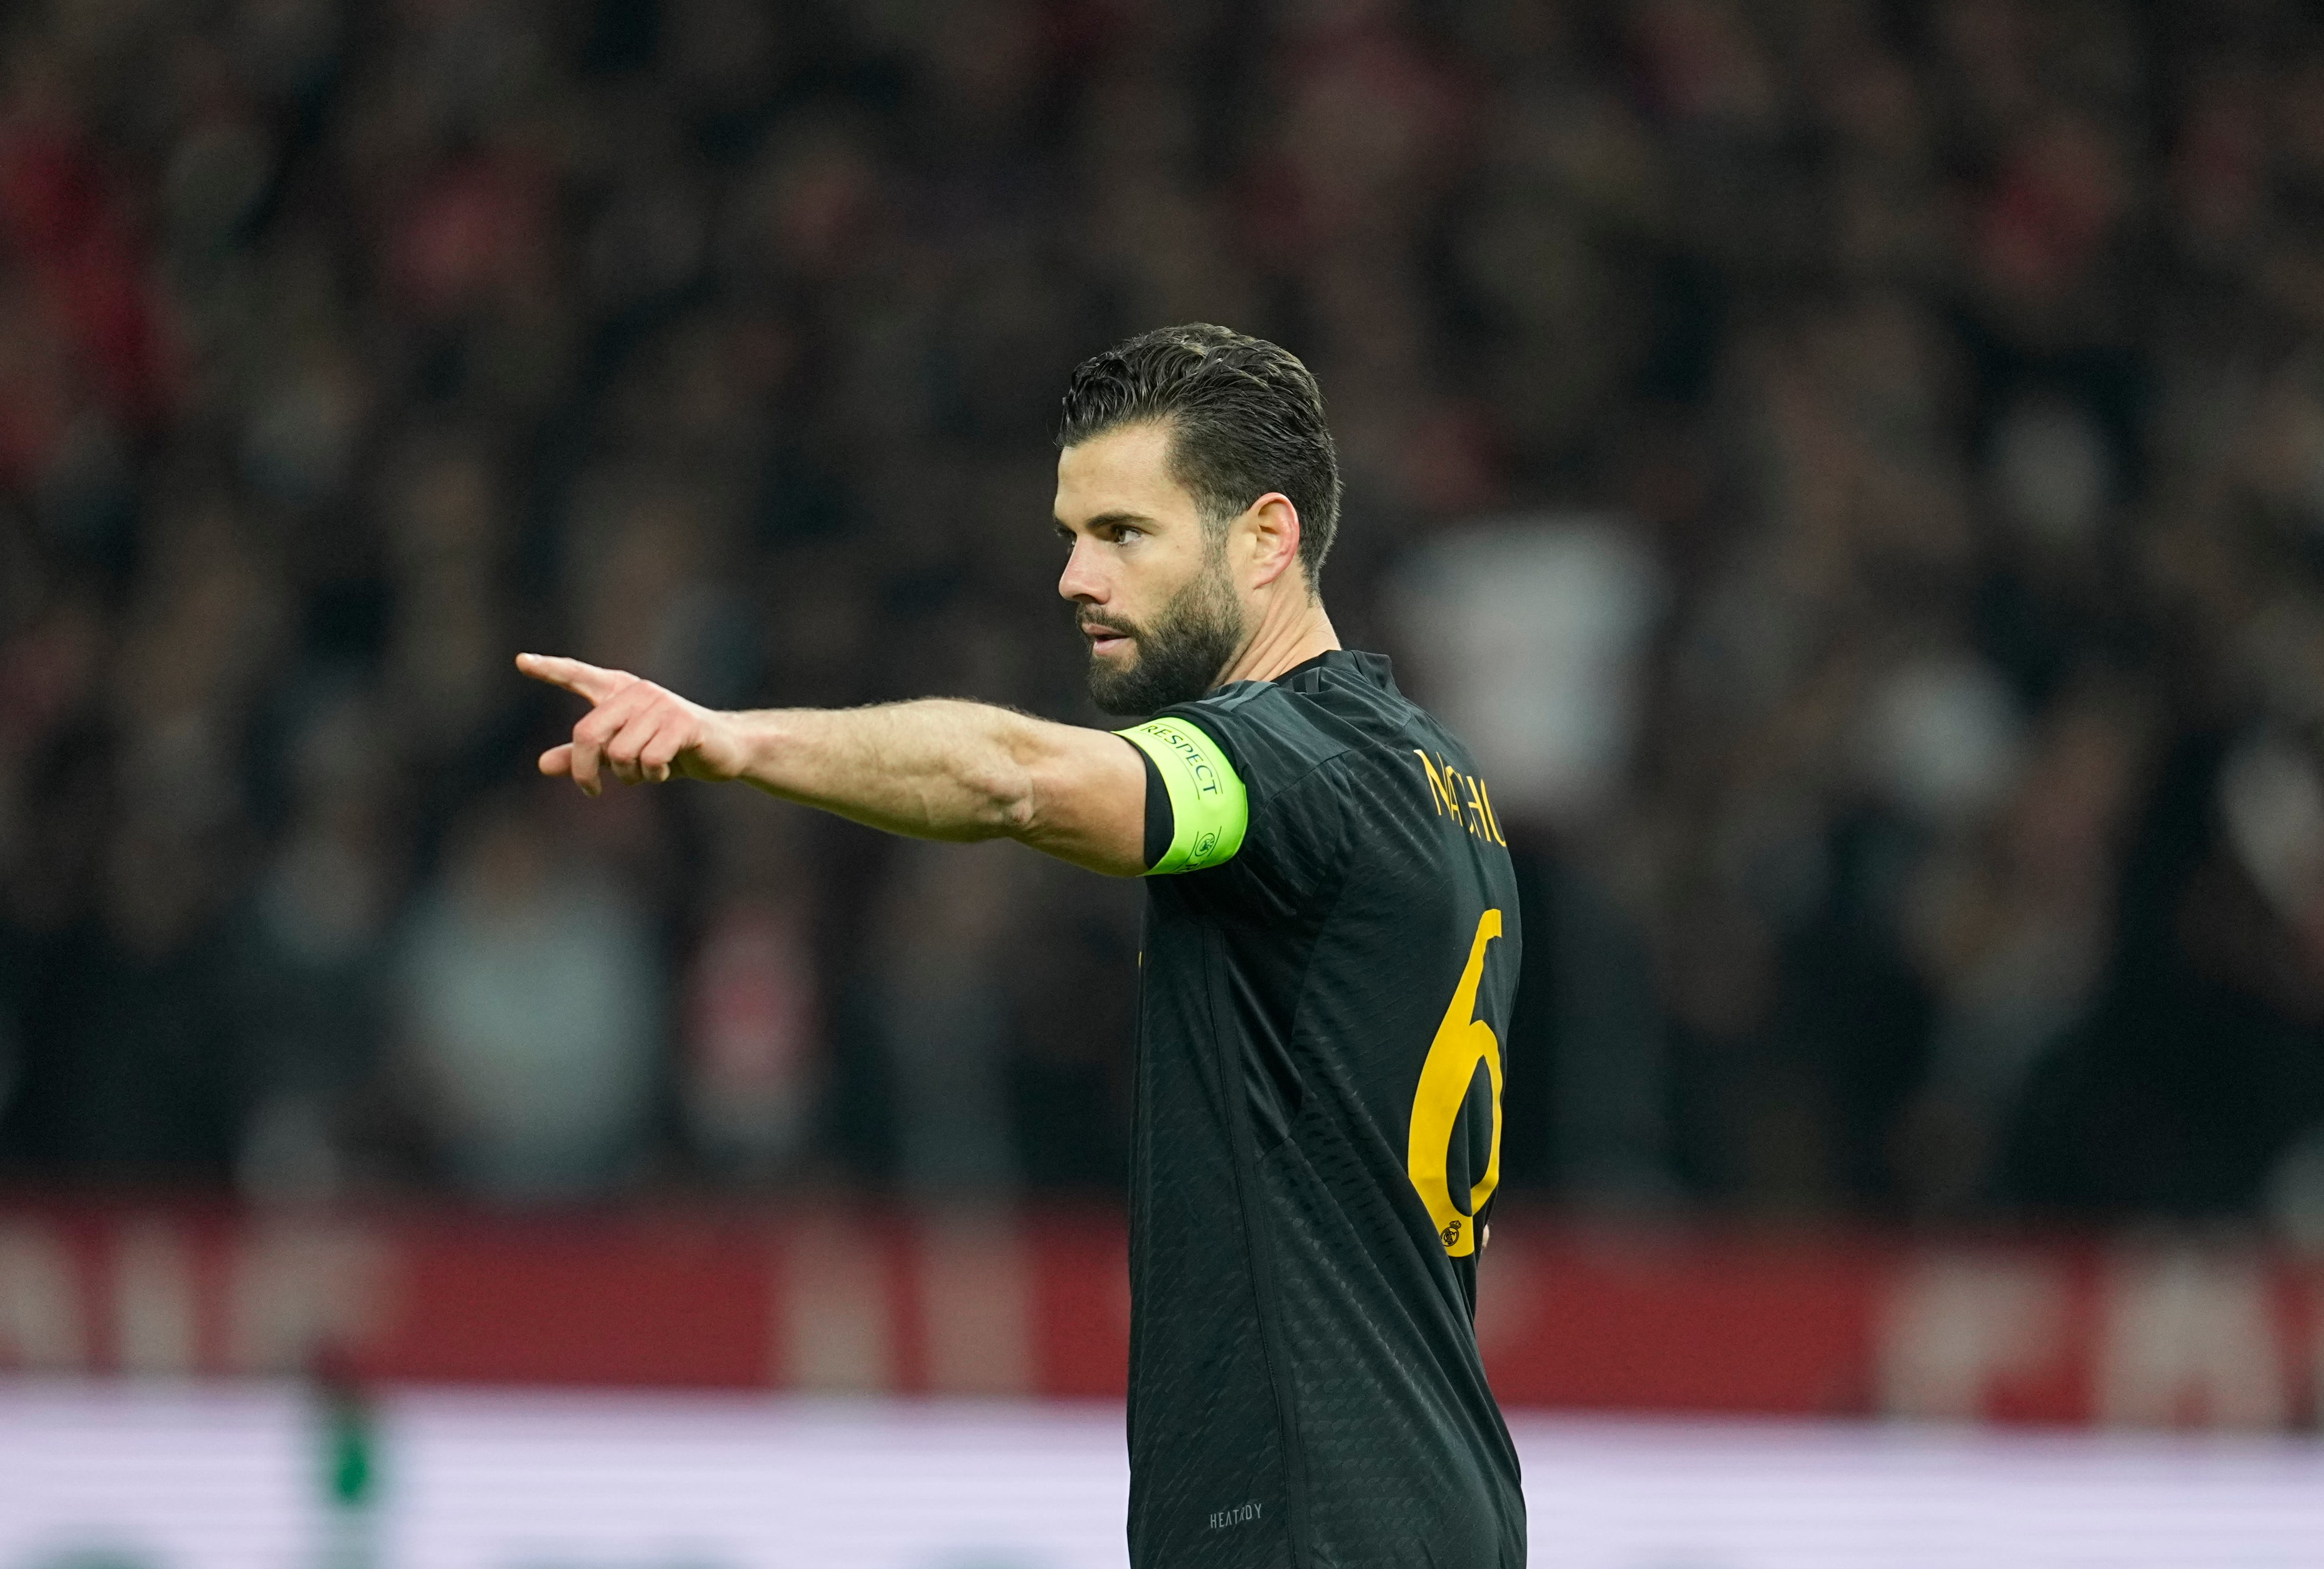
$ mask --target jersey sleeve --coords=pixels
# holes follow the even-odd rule
[[[1147,875],[1158,875],[1202,870],[1231,861],[1240,848],[1250,823],[1250,792],[1219,742],[1190,720],[1167,715],[1117,733],[1139,750],[1146,760],[1148,779]]]
[[[1250,682],[1167,710],[1147,724],[1119,732],[1146,755],[1171,813],[1167,850],[1157,858],[1152,846],[1162,843],[1159,825],[1152,822],[1156,791],[1149,781],[1149,875],[1212,870],[1232,863],[1267,886],[1287,891],[1321,886],[1335,875],[1342,827],[1333,761],[1346,744],[1321,730],[1293,697],[1269,683]]]

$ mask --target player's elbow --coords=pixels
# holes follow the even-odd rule
[[[1036,795],[1028,781],[1023,787],[996,794],[991,804],[991,820],[995,835],[1024,840],[1036,835],[1040,825],[1040,814]]]
[[[1044,847],[1044,825],[1035,804],[1028,800],[1011,803],[1000,831],[1002,835],[1038,849]]]
[[[1069,782],[1054,767],[1027,766],[1010,771],[1006,780],[997,780],[989,798],[988,822],[993,836],[1005,836],[1040,850],[1079,862],[1080,858],[1059,847],[1074,840],[1074,792]]]
[[[1037,794],[1031,776],[1026,769],[1004,764],[977,771],[964,780],[971,799],[970,836],[981,839],[1001,837],[1022,838],[1036,829],[1038,818]]]

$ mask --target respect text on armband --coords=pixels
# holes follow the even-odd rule
[[[1147,731],[1179,754],[1196,789],[1207,795],[1218,795],[1221,785],[1205,751],[1182,730],[1161,722],[1155,722],[1146,726]]]

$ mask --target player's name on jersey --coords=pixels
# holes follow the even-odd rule
[[[1489,789],[1481,777],[1463,773],[1444,758],[1431,760],[1425,752],[1415,748],[1414,755],[1419,759],[1426,773],[1429,801],[1439,818],[1447,815],[1474,836],[1507,846],[1491,806]]]

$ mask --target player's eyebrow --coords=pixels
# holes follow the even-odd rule
[[[1098,514],[1087,520],[1083,527],[1093,530],[1111,526],[1134,526],[1151,529],[1153,520],[1145,515],[1129,512],[1116,511]],[[1069,530],[1073,527],[1061,519],[1052,519],[1060,530]]]

